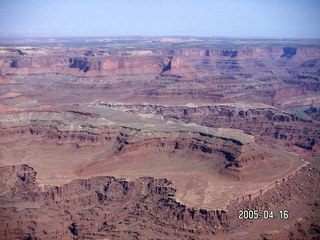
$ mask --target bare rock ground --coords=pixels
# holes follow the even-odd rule
[[[0,203],[1,239],[319,239],[319,120],[317,116],[319,104],[320,43],[309,40],[292,42],[283,40],[267,41],[232,41],[218,44],[209,40],[184,42],[162,40],[141,44],[138,39],[134,48],[128,51],[125,44],[117,40],[73,46],[63,42],[38,44],[30,46],[8,44],[0,47]],[[240,210],[257,210],[261,219],[239,219]],[[264,211],[272,211],[277,218],[264,219]],[[285,210],[289,218],[282,218]]]

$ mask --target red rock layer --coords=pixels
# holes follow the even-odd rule
[[[134,181],[127,181],[110,177],[93,177],[89,179],[78,179],[60,187],[50,186],[38,186],[35,181],[36,174],[32,167],[25,165],[0,167],[1,192],[0,197],[1,206],[0,211],[0,228],[2,233],[0,239],[24,239],[28,238],[55,239],[73,239],[86,238],[103,239],[107,237],[114,239],[135,238],[139,239],[170,238],[188,239],[193,238],[205,239],[217,237],[227,239],[234,239],[230,233],[258,228],[258,232],[253,231],[255,238],[263,235],[283,238],[292,234],[297,237],[316,237],[319,229],[315,222],[319,220],[318,208],[314,211],[313,204],[317,204],[318,194],[311,189],[318,186],[320,178],[319,173],[316,169],[306,167],[277,187],[271,189],[254,199],[233,202],[226,210],[210,210],[189,208],[174,199],[175,189],[171,187],[171,182],[165,179],[155,179],[151,177],[138,178]],[[309,212],[309,218],[304,218],[300,223],[304,224],[304,231],[296,231],[298,221],[290,222],[283,221],[291,227],[285,231],[279,232],[273,231],[271,235],[267,232],[270,228],[265,229],[260,227],[264,220],[238,220],[238,209],[258,210],[261,215],[263,210],[275,210],[279,207],[290,209],[291,218],[296,220],[295,211],[290,208],[296,206],[303,207],[307,202],[302,199],[307,196],[311,205],[303,210]]]
[[[4,53],[0,60],[0,67],[4,74],[29,74],[52,73],[61,73],[70,74],[78,76],[97,76],[120,75],[145,74],[158,74],[166,72],[169,75],[183,75],[194,72],[199,68],[211,66],[211,69],[216,69],[222,71],[236,72],[243,70],[252,65],[257,68],[266,69],[270,69],[269,64],[278,65],[291,66],[303,68],[312,68],[319,65],[317,59],[320,55],[320,49],[316,47],[278,47],[274,46],[262,47],[241,47],[239,46],[234,49],[208,48],[186,48],[166,50],[142,51],[126,51],[108,52],[95,49],[91,50],[92,54],[88,54],[88,49],[85,53],[83,49],[69,48],[52,49],[52,53],[47,54],[50,49],[46,48],[41,50],[46,52],[40,54],[36,51],[31,55],[32,51],[28,49],[28,54],[20,50],[14,51],[8,49],[4,49]],[[305,62],[306,57],[309,62]],[[313,64],[312,60],[316,60]]]
[[[127,109],[128,112],[139,113],[149,113],[162,115],[165,119],[177,119],[187,123],[195,123],[210,127],[219,128],[234,128],[243,130],[246,133],[255,136],[257,140],[261,140],[272,144],[274,141],[286,145],[294,146],[300,149],[301,152],[310,150],[317,152],[320,148],[320,143],[319,138],[320,134],[316,122],[314,125],[312,121],[303,119],[293,114],[290,114],[274,108],[248,108],[234,107],[226,105],[189,107],[187,106],[171,106],[135,104],[119,104],[97,103],[103,107],[112,107],[122,109]]]

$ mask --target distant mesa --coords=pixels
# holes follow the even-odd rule
[[[196,42],[200,41],[199,39],[195,38],[189,38],[185,39],[181,38],[171,38],[165,37],[167,38],[162,38],[157,41],[153,41],[155,42],[168,43],[181,43]]]

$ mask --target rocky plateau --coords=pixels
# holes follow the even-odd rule
[[[111,38],[107,41],[69,39],[29,41],[25,40],[8,41],[0,47],[0,239],[318,239],[320,235],[319,187],[320,181],[320,117],[320,42],[316,40],[284,40],[206,39],[152,38],[142,37],[136,40]],[[240,210],[257,211],[261,218],[240,217]],[[265,217],[267,211],[272,211],[277,218]],[[282,211],[288,211],[288,217],[283,218]]]

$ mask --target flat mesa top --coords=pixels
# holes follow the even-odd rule
[[[210,209],[225,208],[229,201],[270,187],[278,180],[296,171],[306,164],[302,157],[309,155],[317,156],[319,148],[318,109],[319,97],[320,39],[248,39],[180,37],[97,37],[93,38],[70,38],[0,39],[0,165],[28,164],[36,170],[38,183],[61,185],[75,179],[96,176],[112,176],[131,179],[147,176],[170,179],[177,190],[176,199],[188,206]]]
[[[78,107],[77,111],[55,112],[38,111],[33,113],[23,112],[16,112],[4,115],[3,122],[10,122],[11,127],[22,126],[29,122],[33,122],[32,128],[37,132],[46,121],[52,125],[55,121],[59,132],[67,131],[66,139],[61,138],[55,145],[51,140],[43,141],[44,135],[40,132],[31,137],[27,135],[22,138],[16,135],[11,137],[9,143],[4,135],[1,139],[3,156],[1,160],[1,165],[12,164],[17,164],[21,161],[34,167],[38,173],[38,183],[43,184],[63,184],[77,178],[87,178],[92,176],[107,175],[133,180],[142,176],[150,176],[170,179],[177,190],[176,199],[183,203],[196,208],[217,209],[225,208],[228,203],[234,199],[266,188],[278,180],[305,164],[297,155],[278,150],[265,148],[255,143],[254,137],[246,134],[242,130],[223,128],[210,128],[193,123],[186,124],[179,122],[171,122],[155,116],[146,117],[142,114],[132,115],[116,109],[103,109],[91,107]],[[253,153],[258,156],[262,155],[279,164],[277,171],[266,168],[262,171],[268,175],[258,179],[259,171],[257,168],[257,174],[250,173],[250,181],[239,181],[216,173],[217,164],[223,160],[221,153],[215,154],[216,150],[204,156],[192,150],[185,149],[179,150],[175,145],[187,146],[199,142],[209,149],[212,144],[232,151],[239,151],[245,156]],[[69,139],[68,132],[82,135],[88,133],[97,136],[111,130],[115,132],[117,138],[103,144],[97,142],[97,146],[93,147],[92,143],[80,145],[75,149],[74,145],[77,141]],[[120,136],[126,136],[127,142],[117,154],[117,142]],[[158,142],[155,147],[152,143],[160,140],[165,145],[161,148]],[[130,148],[130,144],[138,144],[138,147]],[[34,124],[39,120],[39,126]],[[118,126],[124,130],[117,130]],[[63,124],[64,119],[69,120]],[[84,115],[80,114],[80,108]],[[15,120],[19,118],[21,122]]]

